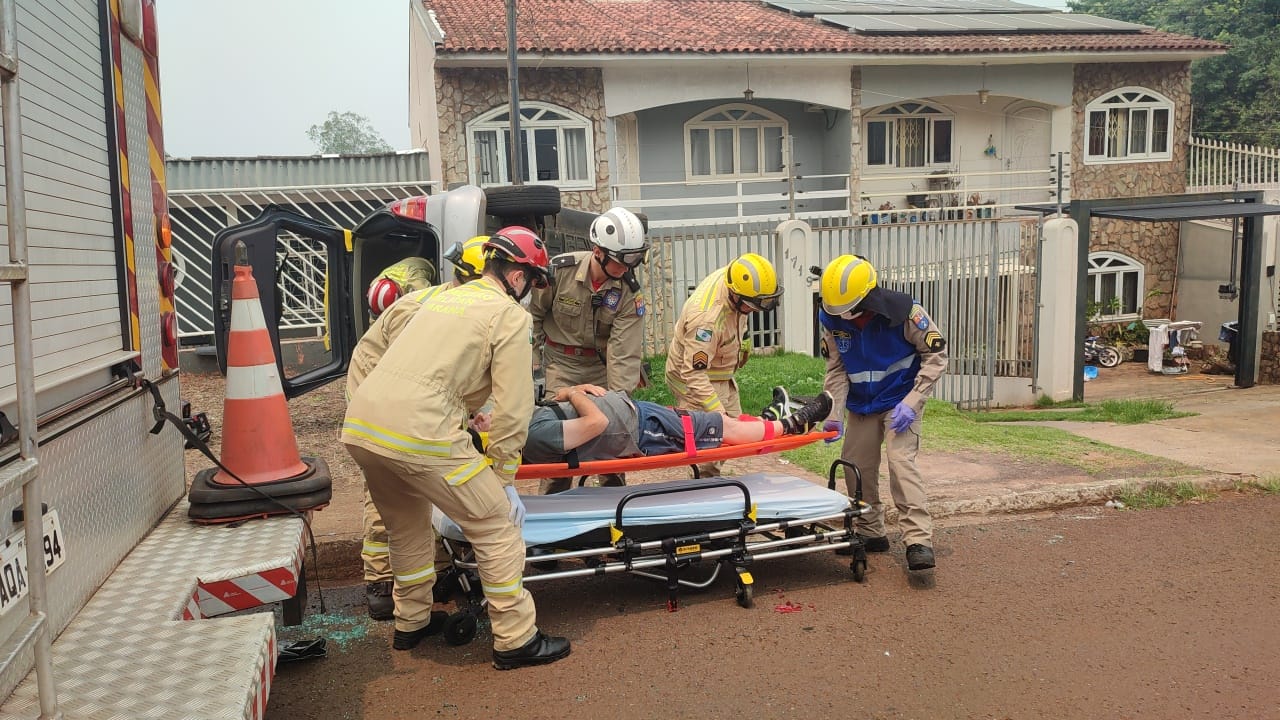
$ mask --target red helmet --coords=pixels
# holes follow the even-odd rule
[[[514,263],[526,266],[530,272],[531,282],[535,287],[544,288],[549,284],[550,276],[547,267],[549,260],[544,244],[536,234],[527,228],[516,226],[509,226],[500,230],[489,238],[483,245],[486,258],[496,256]]]
[[[386,278],[380,278],[371,284],[367,294],[367,298],[370,309],[375,316],[379,315],[392,305],[400,297],[400,288],[393,280]]]

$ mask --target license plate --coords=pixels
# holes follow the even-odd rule
[[[23,604],[19,602],[30,592],[27,577],[25,542],[25,532],[21,530],[7,538],[0,550],[0,614],[4,614],[14,607]],[[52,510],[43,516],[43,538],[45,566],[46,575],[53,572],[65,561],[66,550],[57,512]]]

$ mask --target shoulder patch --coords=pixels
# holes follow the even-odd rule
[[[713,332],[711,328],[698,328],[695,332],[695,338],[700,342],[709,342],[713,336]]]
[[[635,310],[637,317],[644,317],[646,310],[646,306],[643,299],[640,295],[634,297]]]
[[[550,265],[553,270],[568,267],[575,267],[578,263],[578,259],[573,253],[563,253],[552,258]]]
[[[698,350],[692,357],[692,367],[696,370],[706,370],[709,366],[709,359],[707,353]]]
[[[920,330],[927,330],[930,324],[927,316],[923,308],[920,305],[916,304],[912,306],[909,318],[912,323]]]

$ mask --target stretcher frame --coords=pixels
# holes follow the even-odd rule
[[[864,582],[867,568],[867,554],[864,541],[855,532],[853,520],[871,510],[862,499],[862,478],[855,465],[838,459],[830,465],[827,488],[834,491],[838,467],[852,468],[855,479],[855,495],[841,512],[756,523],[756,511],[745,483],[733,478],[713,478],[672,488],[649,488],[638,486],[619,501],[610,533],[613,541],[602,546],[526,555],[526,567],[555,568],[563,560],[583,560],[584,568],[554,569],[523,576],[523,583],[538,583],[576,577],[597,577],[625,573],[666,583],[668,612],[677,612],[680,588],[706,589],[728,568],[735,574],[735,601],[745,609],[754,605],[754,579],[750,569],[755,561],[850,549],[850,570],[856,583]],[[623,513],[627,504],[638,498],[733,486],[743,493],[743,510],[740,517],[718,530],[677,533],[654,540],[637,540],[629,536]],[[441,536],[442,543],[451,558],[451,566],[437,577],[436,600],[442,602],[456,594],[459,609],[448,617],[442,632],[450,645],[465,645],[475,638],[479,617],[488,604],[481,591],[477,564],[469,543]],[[709,561],[714,563],[706,576],[697,580],[685,577],[685,570]]]

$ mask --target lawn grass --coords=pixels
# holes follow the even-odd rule
[[[825,368],[824,360],[797,353],[779,352],[772,355],[755,355],[736,375],[739,388],[741,406],[744,413],[756,415],[772,401],[772,387],[785,386],[794,396],[813,396],[821,392]],[[634,394],[635,398],[670,406],[675,402],[664,381],[665,355],[649,358],[651,381],[650,387],[637,390]]]
[[[1191,416],[1196,413],[1175,411],[1172,402],[1152,399],[1132,399],[1128,400],[1105,400],[1097,404],[1073,403],[1067,406],[1054,404],[1045,409],[1029,410],[998,410],[973,413],[972,417],[977,422],[987,423],[998,422],[1023,422],[1068,420],[1086,422],[1112,422],[1122,424],[1138,424],[1160,420]],[[1044,407],[1038,403],[1036,407]]]
[[[1175,483],[1157,482],[1141,486],[1128,485],[1121,489],[1115,498],[1124,504],[1125,509],[1145,509],[1166,507],[1194,502],[1208,501],[1217,495],[1213,492],[1204,490],[1189,482],[1184,481]]]

